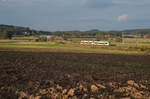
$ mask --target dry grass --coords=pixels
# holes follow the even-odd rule
[[[142,38],[136,38],[138,39],[134,38],[124,38],[124,41],[127,43],[137,43],[135,42],[144,43],[150,43],[150,39]]]

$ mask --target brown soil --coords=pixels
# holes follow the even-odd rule
[[[55,51],[53,52],[35,51],[24,51],[26,50],[18,51],[16,50],[12,51],[4,49],[0,49],[0,99],[91,99],[146,99],[150,98],[150,71],[149,67],[150,63],[150,55],[138,55],[108,54],[86,53],[63,52],[59,52]]]

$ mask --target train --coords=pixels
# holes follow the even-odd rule
[[[107,46],[111,45],[111,42],[107,41],[81,41],[80,44],[83,45],[107,45]]]

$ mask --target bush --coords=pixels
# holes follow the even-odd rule
[[[54,36],[53,36],[48,40],[53,41],[56,39]]]
[[[35,39],[35,42],[39,42],[40,40],[39,39]]]
[[[59,41],[61,42],[57,42],[56,44],[65,44],[65,42]]]
[[[140,51],[145,51],[145,49],[144,48],[140,48]]]
[[[116,44],[110,44],[110,46],[116,46]]]
[[[11,39],[12,37],[12,33],[8,31],[2,31],[4,32],[0,33],[0,39]]]
[[[122,38],[115,38],[115,41],[118,42],[122,42]]]
[[[47,41],[47,37],[41,37],[40,36],[39,41],[46,42]]]

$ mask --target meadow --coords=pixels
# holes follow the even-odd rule
[[[3,48],[7,47],[8,48],[43,48],[52,49],[69,50],[73,50],[85,52],[102,53],[111,53],[118,54],[116,53],[133,54],[149,54],[150,52],[150,44],[148,43],[144,44],[140,43],[138,45],[135,43],[124,43],[124,44],[117,42],[112,42],[113,46],[99,46],[93,45],[95,46],[91,45],[81,45],[78,43],[73,43],[70,41],[65,41],[61,42],[63,41],[55,42],[57,41],[51,42],[38,42],[22,40],[1,40],[0,43],[0,47]]]

